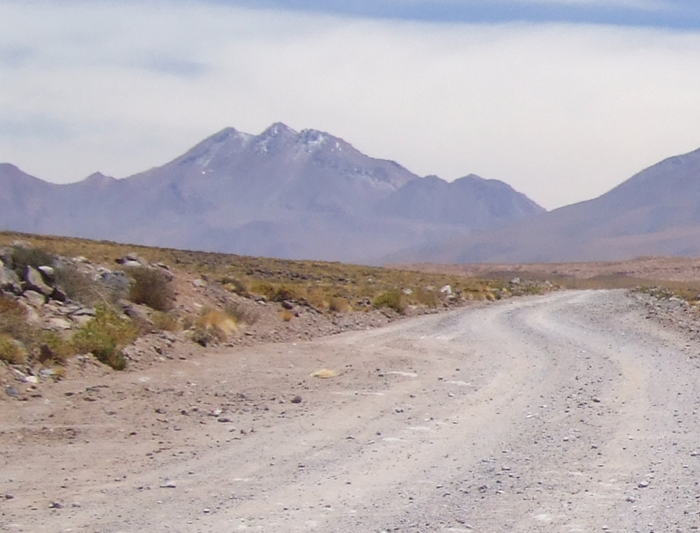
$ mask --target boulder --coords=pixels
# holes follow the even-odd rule
[[[27,266],[24,275],[24,281],[26,285],[26,289],[38,292],[46,296],[50,296],[54,289],[45,282],[41,273],[36,269],[30,266]]]
[[[21,284],[19,278],[15,272],[5,267],[1,260],[0,262],[0,292],[9,292],[17,295],[21,294]]]

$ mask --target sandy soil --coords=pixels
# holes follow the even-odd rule
[[[0,401],[0,530],[11,532],[298,532],[413,531],[550,532],[689,532],[700,525],[700,426],[696,423],[700,403],[698,347],[680,334],[649,320],[641,304],[619,291],[564,292],[518,299],[401,321],[372,331],[347,333],[315,341],[234,348],[172,360],[149,368],[114,374],[90,365],[67,380],[42,388],[21,390],[26,402],[8,397]],[[325,379],[310,375],[323,368],[339,375]]]

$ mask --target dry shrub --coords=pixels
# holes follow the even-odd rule
[[[352,310],[352,306],[345,298],[339,297],[331,297],[328,303],[328,307],[329,311],[336,313],[346,313]]]
[[[228,276],[223,276],[220,280],[221,285],[228,291],[239,295],[245,297],[249,295],[248,289],[244,283],[239,279],[234,277]]]
[[[246,305],[234,302],[229,302],[225,308],[225,313],[239,324],[243,324],[252,325],[256,323],[259,318],[260,314],[258,310],[250,305]]]
[[[73,345],[78,352],[91,353],[100,361],[110,366],[116,370],[123,370],[126,366],[126,359],[122,351],[124,347],[134,341],[138,337],[138,332],[131,320],[124,316],[118,314],[113,310],[103,306],[96,308],[96,316],[80,328],[74,335],[72,339]]]
[[[137,267],[127,269],[127,274],[131,277],[133,281],[130,287],[128,299],[137,304],[145,305],[157,311],[165,312],[171,310],[175,297],[169,279],[166,274],[157,269],[145,267]]]
[[[270,302],[294,301],[303,296],[298,289],[285,284],[276,285],[266,281],[259,281],[251,285],[251,292],[265,296]]]
[[[380,293],[373,301],[373,306],[378,309],[383,308],[390,308],[400,314],[404,313],[406,308],[403,296],[400,290],[393,289]]]
[[[295,316],[295,314],[293,311],[284,309],[281,313],[280,316],[282,321],[286,322],[290,322]]]
[[[27,350],[22,344],[22,343],[5,334],[0,334],[0,360],[12,364],[23,364],[26,360],[27,354]]]
[[[203,346],[214,343],[226,341],[237,329],[237,324],[236,320],[225,312],[220,310],[205,308],[196,320],[194,324],[192,335],[192,340]]]
[[[440,303],[440,299],[437,292],[429,290],[424,289],[420,289],[414,292],[414,298],[417,304],[425,306],[431,308],[436,308]]]
[[[154,311],[151,316],[151,321],[154,329],[158,331],[165,331],[174,332],[178,330],[179,326],[178,321],[176,317],[169,313],[164,312],[160,311]]]
[[[0,294],[0,333],[17,340],[31,349],[38,336],[36,328],[27,323],[25,308],[15,300]]]
[[[70,299],[89,307],[93,307],[98,304],[104,302],[106,298],[105,292],[99,282],[93,280],[90,276],[79,271],[75,266],[69,264],[58,267],[56,270],[56,276],[57,284],[66,294]]]
[[[76,350],[72,342],[63,337],[60,333],[53,331],[45,331],[41,337],[41,343],[39,347],[39,361],[43,364],[51,363],[60,364],[64,364],[68,358],[75,354]]]

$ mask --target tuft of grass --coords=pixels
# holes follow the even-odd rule
[[[230,292],[237,294],[244,297],[249,297],[249,292],[247,286],[238,278],[226,275],[224,275],[219,282],[224,288]]]
[[[17,301],[9,297],[0,294],[0,333],[5,335],[20,342],[31,349],[34,345],[38,336],[37,328],[28,323],[25,308]]]
[[[237,323],[235,318],[220,310],[205,308],[200,315],[195,321],[192,330],[191,338],[195,342],[203,346],[219,342],[225,342],[237,329]]]
[[[158,311],[154,311],[151,316],[151,321],[154,329],[158,331],[165,331],[174,332],[179,329],[179,324],[177,318],[171,314],[166,312]]]
[[[295,314],[293,311],[285,309],[280,313],[280,317],[283,322],[288,322],[292,321],[295,316]]]
[[[126,368],[126,359],[122,351],[124,347],[134,341],[138,337],[138,332],[131,320],[104,306],[97,306],[96,311],[96,316],[80,328],[74,335],[72,339],[73,345],[78,352],[91,353],[100,361],[116,370],[122,370]]]
[[[250,305],[246,305],[234,302],[228,302],[225,308],[226,315],[234,319],[236,323],[243,324],[252,325],[256,323],[260,316],[260,314],[258,310]]]
[[[5,334],[0,334],[0,360],[10,364],[23,364],[26,360],[27,354],[27,350],[22,344],[22,343]]]
[[[378,309],[385,308],[390,308],[400,314],[404,314],[406,307],[402,292],[396,289],[392,289],[381,293],[373,300],[373,306]]]
[[[165,312],[171,309],[175,298],[174,293],[167,276],[162,272],[153,268],[143,267],[127,268],[127,274],[133,280],[130,287],[129,292],[128,299],[137,304],[143,304],[157,311]]]
[[[41,335],[39,349],[39,362],[45,365],[49,363],[54,363],[62,366],[70,356],[75,355],[76,350],[72,342],[63,337],[60,333],[53,331],[46,331]]]
[[[328,310],[333,313],[346,313],[351,311],[352,307],[348,300],[342,297],[334,296],[329,299],[328,304]]]

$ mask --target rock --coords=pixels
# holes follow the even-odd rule
[[[54,317],[47,320],[46,324],[48,329],[55,330],[68,330],[72,328],[72,323],[68,320],[64,318],[58,317]]]
[[[440,289],[440,293],[450,296],[453,294],[453,290],[451,286],[452,285],[445,285]]]
[[[192,281],[192,285],[197,288],[204,288],[207,286],[207,282],[205,280],[201,279],[197,279]]]
[[[15,272],[5,267],[2,261],[0,259],[0,291],[9,292],[17,295],[21,294],[21,286],[19,278]]]
[[[44,294],[37,292],[33,290],[27,290],[22,294],[22,299],[28,304],[34,308],[39,308],[43,306],[47,302],[47,298]]]
[[[46,284],[41,273],[31,266],[27,266],[24,275],[24,280],[27,289],[35,291],[47,296],[51,295],[54,288]]]
[[[61,302],[66,302],[68,299],[67,295],[63,290],[58,288],[59,287],[54,287],[54,289],[50,296],[51,299]]]
[[[509,281],[510,285],[520,285],[521,283],[521,278],[517,277],[514,278]]]
[[[48,266],[40,266],[36,268],[41,274],[44,281],[50,286],[54,286],[56,282],[56,277],[55,268]]]
[[[303,401],[301,397],[301,396],[298,396],[298,395],[291,399],[291,403],[295,404],[299,404]]]

